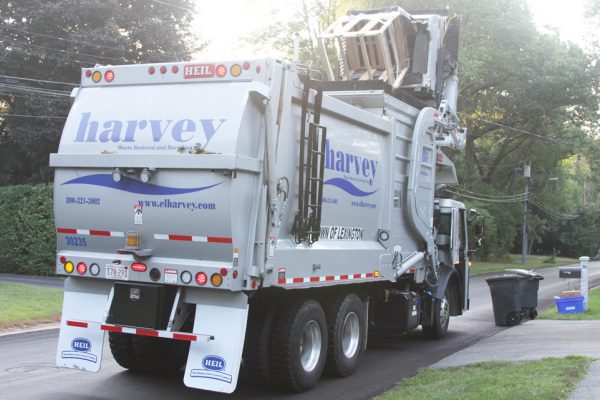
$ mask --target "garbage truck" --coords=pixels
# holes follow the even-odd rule
[[[472,230],[477,214],[458,201],[437,197],[443,185],[457,183],[455,165],[443,151],[463,149],[466,133],[457,116],[458,79],[457,74],[458,22],[442,13],[410,13],[397,7],[348,13],[318,37],[325,72],[299,63],[275,58],[84,67],[56,154],[51,154],[50,165],[55,169],[54,210],[57,237],[56,274],[66,277],[56,365],[93,372],[100,370],[106,336],[115,362],[132,372],[182,372],[185,386],[216,392],[233,393],[241,376],[250,383],[294,391],[305,391],[315,386],[324,371],[343,378],[357,370],[370,333],[400,334],[420,327],[427,338],[444,338],[451,318],[469,309],[469,251],[474,251]]]

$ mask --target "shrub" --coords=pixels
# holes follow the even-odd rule
[[[53,216],[52,185],[43,184],[41,185],[21,185],[0,187],[0,272],[5,272],[38,275],[50,275],[54,273],[56,239]]]

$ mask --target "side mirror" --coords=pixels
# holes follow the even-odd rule
[[[470,209],[469,212],[468,224],[469,228],[469,239],[470,237],[469,250],[471,252],[476,252],[480,250],[482,246],[484,237],[484,217],[475,209]]]

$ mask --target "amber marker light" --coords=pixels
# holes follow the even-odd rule
[[[230,72],[233,77],[237,77],[241,74],[242,70],[242,68],[239,64],[235,64],[231,66],[230,71]]]
[[[64,265],[64,269],[66,273],[70,274],[72,273],[74,269],[74,265],[71,261],[67,261]]]
[[[94,71],[92,75],[92,81],[95,83],[99,83],[102,78],[102,73],[99,71]]]
[[[211,276],[211,284],[216,287],[218,287],[222,285],[223,279],[221,275],[216,273]]]

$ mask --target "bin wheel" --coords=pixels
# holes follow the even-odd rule
[[[531,308],[529,312],[529,319],[533,320],[537,318],[538,314],[537,310],[535,308]]]
[[[517,312],[510,312],[512,313],[508,313],[506,319],[508,327],[509,326],[513,326],[518,325],[521,321],[521,317],[519,313]]]

